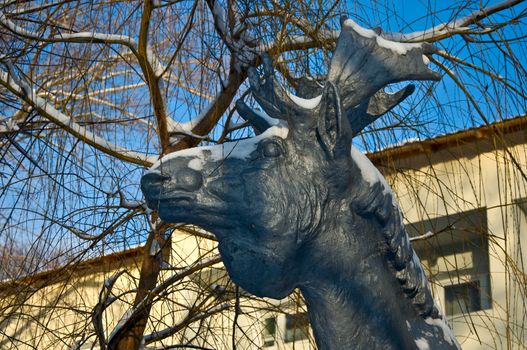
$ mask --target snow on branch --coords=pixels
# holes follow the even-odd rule
[[[259,40],[249,33],[251,25],[246,19],[242,18],[240,9],[236,6],[234,2],[229,5],[227,10],[218,0],[207,0],[207,3],[212,13],[216,30],[235,58],[235,65],[240,73],[243,67],[247,67],[258,56],[258,51],[255,49]]]
[[[157,55],[155,55],[154,51],[150,45],[147,45],[146,50],[146,57],[148,62],[152,68],[153,71],[156,77],[161,77],[163,74],[167,69],[167,67],[163,64],[161,62]]]
[[[406,34],[395,32],[384,32],[380,33],[380,37],[387,40],[404,43],[425,42],[435,42],[452,36],[458,34],[485,34],[492,30],[491,28],[486,28],[475,31],[470,26],[494,14],[513,7],[525,1],[526,0],[506,0],[495,4],[475,11],[461,18],[437,25],[431,28]],[[278,53],[287,51],[308,49],[320,46],[321,43],[331,43],[336,41],[340,34],[340,30],[320,30],[310,35],[290,35],[278,43],[271,43],[258,47],[257,52],[261,52]]]
[[[179,141],[182,136],[189,136],[193,138],[200,139],[206,139],[208,136],[203,136],[193,133],[193,129],[201,122],[210,111],[210,108],[215,104],[211,103],[208,107],[203,110],[200,114],[189,121],[185,122],[179,122],[167,116],[167,127],[170,138],[171,143],[173,144]]]
[[[3,134],[15,132],[19,130],[18,124],[13,119],[1,116],[0,117],[0,134]]]
[[[38,96],[35,90],[29,87],[26,83],[19,80],[8,66],[9,72],[0,69],[0,83],[15,95],[27,103],[36,110],[44,117],[76,137],[99,150],[109,155],[117,158],[126,161],[148,167],[155,161],[155,157],[144,155],[118,146],[95,134],[95,132],[89,130],[75,122],[73,119],[54,108],[50,102]]]
[[[145,55],[139,55],[140,46],[136,40],[131,37],[126,35],[91,32],[65,33],[61,33],[48,37],[40,36],[17,25],[7,17],[5,13],[0,13],[0,24],[16,35],[29,39],[41,42],[50,43],[90,43],[113,44],[119,44],[129,48],[139,60],[144,56],[151,67],[156,77],[160,77],[166,68],[154,53],[150,45],[145,45]]]
[[[474,30],[468,26],[475,24],[488,17],[498,12],[511,8],[525,0],[506,0],[490,6],[474,11],[468,15],[461,18],[437,25],[431,28],[421,31],[406,34],[398,33],[384,33],[382,34],[386,39],[403,42],[423,42],[421,41],[433,42],[438,41],[456,34],[467,34]],[[482,31],[478,34],[483,34],[487,31]]]
[[[0,24],[15,34],[25,38],[38,41],[52,43],[64,42],[79,43],[94,43],[115,44],[119,44],[127,46],[134,52],[137,48],[137,42],[129,36],[123,35],[111,34],[92,32],[67,33],[54,35],[49,37],[40,36],[17,25],[7,17],[4,13],[0,13]]]
[[[408,239],[412,242],[421,240],[425,240],[435,236],[436,234],[436,233],[429,231],[424,234],[417,236],[411,237]]]
[[[148,209],[144,200],[128,200],[122,190],[119,187],[118,189],[114,194],[113,192],[113,196],[118,196],[119,200],[119,206],[124,208],[133,210],[137,209],[141,209],[147,211],[148,211]]]

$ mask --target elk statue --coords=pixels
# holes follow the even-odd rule
[[[183,222],[196,224],[214,233],[227,270],[237,284],[254,295],[281,299],[299,287],[307,303],[309,316],[318,348],[322,350],[367,349],[458,349],[459,346],[434,303],[423,268],[409,241],[398,204],[387,183],[368,159],[352,146],[352,138],[366,126],[398,104],[414,91],[412,84],[394,94],[383,91],[388,84],[409,80],[439,80],[438,74],[428,68],[426,54],[432,54],[436,48],[427,44],[405,44],[386,40],[377,31],[364,29],[351,20],[345,19],[324,85],[318,85],[305,79],[296,96],[286,91],[275,78],[270,57],[263,56],[263,78],[254,68],[248,73],[252,95],[266,113],[254,110],[239,100],[236,109],[256,130],[257,136],[246,140],[179,151],[161,158],[142,178],[142,189],[150,208],[157,210],[161,219],[170,222]]]

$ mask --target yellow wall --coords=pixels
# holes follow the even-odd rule
[[[515,202],[527,198],[525,173],[527,172],[527,149],[525,132],[516,132],[501,139],[485,140],[446,149],[439,152],[420,154],[414,157],[392,160],[391,165],[395,165],[397,171],[384,169],[389,182],[397,195],[407,223],[420,221],[472,210],[482,208],[486,210],[489,240],[489,259],[491,279],[492,308],[456,317],[454,325],[454,333],[464,349],[519,349],[527,347],[526,323],[527,319],[525,265],[527,261],[527,247],[526,216]],[[435,285],[434,290],[440,305],[444,307],[444,294],[442,286]],[[501,146],[510,145],[506,149]]]

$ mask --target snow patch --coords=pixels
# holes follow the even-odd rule
[[[308,109],[313,109],[319,105],[322,97],[322,95],[320,95],[310,99],[304,99],[290,93],[288,93],[289,96],[294,103],[303,108]]]
[[[15,121],[11,119],[2,118],[4,119],[0,120],[0,133],[7,132],[15,132],[19,130],[18,124]],[[5,124],[5,126],[3,125],[1,124]]]
[[[351,146],[351,155],[352,159],[359,168],[361,172],[362,177],[365,181],[369,183],[370,187],[380,182],[383,185],[384,189],[383,193],[388,194],[392,193],[391,189],[385,179],[376,167],[372,164],[368,158],[355,147]],[[393,199],[396,197],[392,195]]]
[[[234,65],[235,69],[240,72],[244,66],[245,67],[253,60],[256,55],[251,43],[259,41],[250,35],[247,30],[250,26],[250,22],[242,22],[240,17],[235,8],[229,15],[233,14],[233,18],[229,17],[229,20],[233,20],[234,28],[230,28],[227,24],[227,19],[228,15],[224,7],[223,3],[216,1],[212,10],[216,26],[229,47],[233,52],[236,59]]]
[[[417,338],[415,341],[416,344],[418,349],[421,350],[430,350],[430,347],[426,338]]]
[[[419,240],[421,240],[429,238],[434,236],[435,234],[435,233],[431,231],[427,231],[425,234],[417,236],[411,237],[410,236],[410,241]]]
[[[422,55],[422,58],[425,65],[429,65],[430,64],[430,60],[429,59],[426,55]]]
[[[192,161],[191,159],[187,165],[189,168],[197,171],[201,171],[203,168],[203,164],[204,166],[205,162],[203,159],[197,158],[193,158]]]
[[[105,279],[104,283],[104,287],[108,289],[112,287],[115,282],[120,275],[120,273],[116,273],[106,279]]]
[[[180,122],[176,121],[171,118],[167,118],[167,130],[169,134],[179,134],[179,136],[171,136],[170,140],[172,144],[173,144],[180,140],[181,135],[185,135],[200,139],[206,138],[206,136],[197,135],[192,132],[193,128],[199,124],[205,117],[209,112],[214,103],[210,103],[206,108],[201,111],[199,115],[186,122]]]
[[[209,110],[210,106],[201,113],[196,117],[189,121],[185,122],[179,122],[174,120],[170,118],[167,118],[167,128],[169,133],[178,133],[187,134],[192,132],[192,130]]]
[[[165,67],[161,64],[158,58],[154,53],[152,47],[148,46],[147,46],[146,50],[147,58],[148,62],[151,64],[153,70],[156,77],[160,77],[163,73],[165,71]]]
[[[161,250],[161,248],[158,241],[155,239],[154,238],[150,247],[149,254],[150,256],[154,256],[158,254]]]
[[[443,319],[439,318],[435,318],[429,317],[425,319],[425,321],[428,325],[434,326],[441,329],[443,333],[444,339],[445,341],[451,345],[457,344],[459,348],[459,346],[450,328]]]
[[[227,158],[233,158],[245,160],[249,158],[251,153],[255,151],[259,142],[266,138],[277,137],[284,139],[288,136],[289,129],[282,123],[267,129],[264,133],[249,139],[233,142],[224,143],[220,145],[208,146],[187,149],[169,154],[161,158],[150,168],[149,172],[156,172],[159,167],[164,163],[172,159],[184,157],[193,158],[189,163],[189,167],[194,167],[200,170],[207,161],[220,161]]]
[[[159,170],[155,169],[149,169],[143,174],[150,174],[148,173],[154,174],[161,175],[161,172]]]
[[[121,206],[132,209],[135,208],[141,207],[144,203],[143,201],[133,200],[128,200],[123,198],[121,202]]]
[[[78,340],[74,342],[69,349],[70,350],[80,350],[81,348],[81,344],[82,344],[80,340]]]
[[[213,9],[213,13],[215,17],[216,24],[223,33],[227,33],[226,16],[225,10],[222,6],[221,2],[217,1],[214,4]]]

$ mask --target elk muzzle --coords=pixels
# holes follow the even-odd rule
[[[163,167],[163,170],[155,169],[145,174],[141,180],[141,186],[142,190],[145,195],[148,205],[152,208],[156,208],[159,202],[165,200],[175,200],[188,198],[202,187],[203,183],[203,177],[201,172],[190,168],[182,164],[178,164],[174,166]]]

